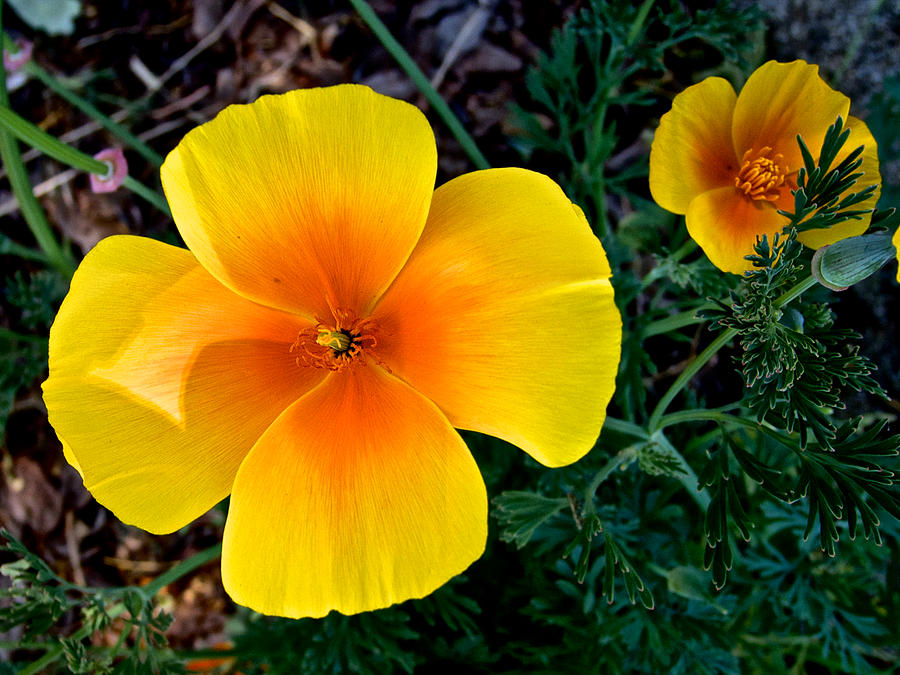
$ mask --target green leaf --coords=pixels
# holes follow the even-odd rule
[[[34,340],[20,340],[0,333],[0,439],[2,439],[8,417],[11,411],[16,394],[19,390],[29,385],[44,372],[47,352],[47,344],[46,339]]]
[[[832,170],[831,165],[849,136],[850,130],[844,128],[844,121],[840,115],[826,133],[819,156],[819,165],[814,167],[814,161],[803,139],[798,136],[798,141],[805,166],[799,170],[797,180],[798,189],[794,191],[794,212],[778,211],[790,220],[784,229],[785,233],[792,230],[802,231],[825,228],[850,219],[858,219],[872,213],[872,209],[851,209],[869,198],[878,190],[878,185],[871,185],[857,192],[850,191],[863,174],[855,171],[862,165],[861,156],[865,146],[858,146]]]
[[[720,604],[716,603],[710,591],[709,577],[696,567],[683,565],[674,567],[666,572],[667,588],[669,592],[691,600],[698,601],[711,606],[723,614],[728,612]]]
[[[651,440],[639,447],[637,453],[638,464],[641,470],[650,475],[665,475],[671,477],[677,477],[689,475],[682,457],[663,436],[661,432],[657,432]]]
[[[523,491],[506,491],[493,499],[494,508],[493,515],[501,524],[500,538],[504,541],[515,543],[517,548],[522,548],[532,537],[537,528],[568,506],[570,502],[565,498],[549,498],[536,493]]]
[[[71,35],[74,30],[74,21],[79,15],[81,11],[81,0],[7,0],[8,4],[17,12],[22,19],[34,29],[44,31],[51,35]]]
[[[42,331],[45,335],[51,324],[57,309],[68,288],[68,283],[56,270],[48,269],[29,274],[25,274],[20,271],[7,280],[4,292],[9,303],[20,310],[20,317],[16,324],[26,331]]]

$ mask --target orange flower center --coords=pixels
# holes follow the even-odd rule
[[[290,352],[297,352],[296,362],[298,366],[321,368],[337,371],[351,364],[365,363],[365,353],[377,346],[374,323],[371,319],[359,319],[346,310],[331,309],[335,319],[331,322],[326,322],[316,317],[317,326],[300,331],[297,338],[290,348]]]
[[[777,201],[780,196],[780,189],[784,186],[788,172],[787,168],[783,163],[783,155],[777,154],[771,157],[772,148],[764,147],[756,154],[752,148],[744,153],[741,167],[738,174],[735,178],[735,186],[749,198],[755,200]]]

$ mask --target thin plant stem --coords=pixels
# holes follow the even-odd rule
[[[595,205],[597,221],[595,225],[595,231],[598,237],[604,238],[609,230],[607,216],[607,199],[606,178],[604,168],[611,149],[602,141],[606,127],[606,117],[609,105],[607,100],[610,92],[608,87],[602,94],[602,101],[598,106],[592,127],[586,127],[583,136],[583,142],[587,149],[587,161],[581,167],[595,173],[595,184],[591,195]],[[632,45],[638,37],[655,0],[644,0],[629,30],[627,38],[627,45]],[[591,150],[605,148],[599,154]],[[574,157],[574,151],[569,153]],[[564,134],[568,138],[570,134]],[[585,180],[589,182],[587,175]]]
[[[55,645],[40,658],[33,662],[16,671],[17,675],[36,675],[42,672],[46,668],[57,660],[62,656],[63,650],[62,645]]]
[[[4,328],[0,327],[0,339],[6,339],[20,342],[45,343],[49,340],[46,336],[34,335],[26,335]]]
[[[676,262],[679,262],[697,249],[697,243],[689,237],[682,245],[668,256],[668,257]]]
[[[676,477],[685,487],[691,496],[704,510],[710,501],[708,495],[697,489],[697,479],[696,474],[681,454],[665,437],[658,433],[651,437],[645,429],[636,424],[615,418],[607,417],[604,423],[604,428],[635,437],[647,442],[658,442],[664,444],[668,450],[678,458],[684,470],[684,474]],[[634,458],[642,443],[638,443],[627,447],[609,461],[597,474],[585,493],[586,497],[585,503],[588,504],[587,496],[593,497],[596,491],[618,466]],[[736,405],[726,406],[722,410],[736,407]],[[660,429],[664,428],[667,424],[661,424]],[[671,416],[667,416],[664,421],[668,420]]]
[[[129,130],[103,113],[91,103],[80,96],[32,60],[23,66],[26,73],[34,77],[65,100],[98,123],[118,139],[146,158],[154,166],[159,167],[163,162],[163,157],[152,149]]]
[[[662,397],[654,409],[647,425],[652,432],[660,428],[659,423],[669,404],[694,376],[721,348],[730,343],[733,337],[739,332],[735,329],[729,328],[721,334],[691,362],[686,367]]]
[[[14,255],[24,259],[32,260],[40,262],[48,266],[53,266],[46,254],[39,250],[35,250],[17,243],[4,236],[0,236],[0,255]]]
[[[705,303],[693,309],[678,313],[650,323],[640,335],[644,338],[666,333],[691,325],[702,323],[707,320],[697,316],[697,313],[705,309],[714,309],[716,306],[710,303]]]
[[[7,108],[0,108],[0,126],[11,132],[22,141],[51,157],[73,168],[91,173],[103,175],[108,172],[108,165],[55,138]],[[127,175],[122,185],[167,215],[171,215],[167,204],[163,196]]]
[[[738,419],[741,423],[745,422],[749,425],[758,426],[756,423],[731,415],[726,412],[740,407],[742,403],[738,402],[712,409],[695,409],[680,411],[666,415],[660,420],[659,429],[663,429],[669,426],[683,423],[699,421],[714,421],[722,423],[726,423]]]
[[[16,671],[17,675],[36,675],[43,672],[45,667],[53,663],[63,656],[64,650],[63,646],[57,642],[49,646],[46,653],[38,660],[20,670]],[[90,636],[90,631],[87,626],[83,626],[67,639],[78,642]],[[126,611],[125,605],[121,602],[107,610],[108,617],[115,619]]]
[[[603,425],[603,430],[608,430],[638,438],[645,439],[649,438],[649,435],[643,427],[628,421],[607,416]]]
[[[163,588],[217,558],[221,555],[222,545],[220,543],[201,551],[178,563],[146,585],[135,589],[140,592],[143,597],[149,600],[155,596]],[[43,672],[45,668],[59,659],[63,654],[63,648],[59,643],[54,644],[36,644],[31,646],[36,649],[47,648],[46,652],[41,658],[17,672],[17,675],[34,675]],[[125,603],[116,603],[106,613],[112,618],[116,618],[126,611]],[[79,641],[89,637],[90,632],[86,626],[83,626],[68,639],[75,641]],[[75,591],[85,591],[94,590],[100,592],[114,589],[88,589],[72,584],[64,584],[68,588]]]
[[[661,420],[669,404],[703,366],[723,347],[731,341],[738,332],[735,328],[728,328],[705,349],[686,367],[657,404],[652,413],[648,423],[648,427],[651,433],[659,429]],[[775,308],[779,308],[790,302],[815,285],[817,281],[810,275],[798,283],[777,299],[773,304]]]
[[[408,53],[393,36],[371,7],[366,0],[350,0],[350,3],[390,54],[415,84],[447,126],[477,169],[488,169],[490,165],[473,139],[426,76],[412,59]]]
[[[12,641],[0,641],[0,649],[7,650],[17,649],[26,650],[44,650],[48,647],[46,642],[34,642]],[[21,671],[13,671],[17,673]]]
[[[710,498],[708,494],[700,485],[696,474],[693,469],[680,452],[661,432],[657,432],[652,436],[652,441],[664,447],[669,453],[677,458],[682,468],[682,472],[676,474],[675,478],[683,485],[688,493],[697,503],[700,508],[705,512],[708,507],[710,502]]]
[[[12,191],[18,202],[24,218],[39,247],[50,264],[54,267],[66,278],[71,278],[74,273],[74,264],[57,240],[45,215],[33,192],[33,187],[29,179],[16,141],[13,135],[5,129],[0,128],[0,157],[8,175]],[[9,99],[6,87],[6,72],[4,66],[0,60],[0,111],[9,111]],[[0,36],[2,36],[2,16],[3,2],[0,0]]]
[[[611,474],[622,465],[631,462],[636,456],[638,450],[644,443],[637,443],[622,449],[614,456],[599,470],[590,484],[586,489],[584,495],[584,507],[583,514],[586,516],[596,512],[596,507],[594,503],[594,497],[597,490],[604,481],[608,479]]]
[[[223,545],[220,543],[201,551],[178,563],[146,585],[142,587],[142,591],[149,597],[156,595],[162,588],[174,582],[198,568],[220,557]]]
[[[627,38],[627,44],[630,45],[634,44],[640,32],[655,1],[656,0],[645,0],[639,9],[637,14],[629,30]]]
[[[790,289],[777,299],[774,304],[775,308],[779,308],[790,302],[817,284],[815,277],[809,276]]]
[[[158,192],[148,187],[130,176],[126,176],[122,185],[171,218],[171,212],[168,204],[165,198]]]
[[[736,402],[735,404],[716,409],[686,410],[666,415],[659,421],[660,429],[678,424],[702,421],[713,421],[723,426],[739,426],[754,432],[762,433],[776,441],[782,445],[799,452],[800,448],[796,441],[776,429],[752,419],[746,419],[723,411],[740,406]]]

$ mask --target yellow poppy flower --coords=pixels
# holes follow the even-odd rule
[[[818,75],[818,67],[799,60],[787,64],[771,61],[756,69],[737,96],[728,81],[712,76],[676,95],[671,110],[662,117],[651,148],[649,183],[653,198],[663,208],[686,217],[688,232],[720,270],[739,274],[753,267],[744,257],[753,253],[755,239],[765,234],[770,239],[789,222],[778,210],[794,211],[791,190],[797,188],[796,177],[803,163],[796,135],[801,135],[816,160],[826,132],[840,114],[851,132],[834,165],[859,146],[864,144],[862,174],[853,191],[880,184],[876,142],[863,121],[848,116],[850,100],[829,87]],[[809,247],[817,248],[866,231],[870,217],[848,220],[828,228],[802,232],[797,238]],[[855,209],[874,209],[879,190]]]
[[[223,584],[235,601],[264,613],[294,617],[359,612],[426,595],[468,566],[484,552],[487,528],[487,494],[476,463],[454,427],[485,432],[513,443],[549,467],[579,460],[596,442],[611,397],[620,352],[621,320],[614,303],[608,260],[583,215],[549,178],[523,169],[501,169],[472,172],[435,189],[435,139],[423,114],[412,106],[352,84],[259,98],[254,104],[232,106],[184,137],[161,168],[163,185],[187,251],[141,237],[119,236],[104,240],[82,261],[50,334],[50,375],[43,388],[51,422],[91,493],[124,521],[156,533],[174,532],[230,494],[222,557]]]

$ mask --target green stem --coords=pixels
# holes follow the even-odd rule
[[[701,488],[696,474],[693,469],[680,452],[665,436],[661,431],[657,431],[652,437],[652,441],[664,446],[671,454],[677,457],[682,469],[682,473],[678,473],[675,477],[684,486],[688,493],[697,503],[704,512],[705,512],[710,502],[710,498],[707,492]]]
[[[143,596],[149,600],[157,594],[161,589],[220,556],[222,547],[221,543],[197,553],[185,560],[178,563],[146,585],[138,589]],[[53,645],[35,646],[35,648],[47,648],[47,652],[37,661],[18,671],[16,675],[34,675],[43,672],[45,668],[60,658],[63,654],[63,647],[57,643]],[[112,618],[116,618],[126,611],[125,603],[117,603],[106,612]],[[90,632],[86,626],[83,626],[69,638],[78,642],[90,636]],[[72,590],[89,590],[73,585]],[[99,592],[110,589],[95,589]]]
[[[66,256],[56,239],[40,205],[34,196],[31,184],[24,167],[19,149],[13,136],[4,130],[0,130],[0,157],[6,170],[12,190],[27,224],[39,247],[51,265],[67,278],[71,278],[75,267]]]
[[[638,438],[645,439],[649,439],[649,434],[640,426],[631,422],[607,416],[603,425],[603,430],[609,430]]]
[[[721,334],[691,362],[686,367],[662,397],[653,411],[649,420],[648,425],[651,432],[660,429],[659,423],[669,404],[703,366],[739,332],[735,329],[729,328]]]
[[[702,421],[713,421],[724,426],[740,426],[754,432],[762,433],[780,444],[797,452],[801,452],[799,445],[783,433],[765,423],[758,422],[754,419],[748,419],[725,413],[724,411],[738,406],[738,403],[732,405],[710,410],[686,410],[666,415],[659,421],[659,428],[663,429],[672,425]]]
[[[678,450],[661,434],[656,434],[652,439],[645,429],[633,423],[607,416],[603,429],[608,429],[648,441],[654,440],[665,445],[668,450],[679,458],[685,473],[678,476],[678,480],[687,488],[689,493],[704,510],[710,501],[708,495],[698,490],[696,474]],[[586,514],[592,512],[587,506],[599,487],[618,466],[633,459],[642,444],[638,443],[625,448],[608,462],[597,474],[585,493]],[[736,404],[721,409],[734,408]],[[660,429],[664,428],[667,424],[661,424]],[[666,416],[665,420],[673,416]]]
[[[66,278],[71,278],[74,272],[74,265],[56,239],[40,205],[33,193],[33,187],[29,179],[17,144],[13,135],[4,129],[0,129],[0,157],[8,175],[12,191],[18,202],[24,218],[38,245],[50,264],[54,267]],[[9,111],[9,100],[6,88],[6,71],[0,60],[0,111]],[[0,36],[2,36],[2,12],[3,4],[0,0]]]
[[[47,642],[33,642],[11,641],[0,641],[0,649],[7,650],[40,650],[42,651],[47,649],[49,645]]]
[[[640,32],[653,5],[655,0],[645,0],[639,9],[637,14],[629,30],[627,38],[627,45],[633,45]]]
[[[130,176],[126,176],[123,182],[123,186],[131,191],[171,218],[171,214],[167,200],[158,192],[153,190]]]
[[[649,337],[674,331],[687,326],[702,323],[706,320],[697,316],[697,312],[707,309],[714,309],[717,307],[710,303],[705,303],[693,309],[678,313],[650,323],[647,326],[641,334],[643,338]]]
[[[0,255],[14,255],[25,259],[37,261],[49,266],[53,266],[50,260],[45,253],[30,248],[17,243],[11,240],[4,235],[0,235]]]
[[[739,332],[735,328],[728,328],[717,338],[686,367],[657,404],[650,416],[648,427],[651,433],[661,428],[660,421],[670,403],[704,365]],[[785,305],[815,285],[817,280],[810,276],[795,285],[776,300],[772,305],[777,309]]]
[[[141,590],[148,597],[155,596],[162,588],[174,582],[198,568],[221,556],[222,544],[220,543],[195,554],[189,558],[178,563],[146,585]]]
[[[371,7],[366,0],[350,0],[350,3],[386,49],[415,84],[447,126],[477,169],[488,169],[490,165],[475,142],[425,75],[402,46],[393,36]]]
[[[695,409],[680,411],[666,415],[659,421],[659,430],[665,429],[666,427],[684,423],[702,421],[714,421],[722,424],[735,423],[756,428],[759,426],[757,423],[727,414],[725,411],[733,409],[740,406],[739,401],[733,404],[714,409]]]
[[[684,258],[697,249],[697,244],[693,239],[689,238],[675,251],[668,255],[668,257],[676,262],[680,262]]]
[[[59,80],[33,61],[29,61],[24,67],[25,72],[39,80],[46,86],[75,107],[96,121],[114,136],[132,148],[158,168],[163,162],[163,157],[154,151],[145,143],[123,126],[104,114],[92,104],[64,85]]]
[[[797,284],[786,292],[775,301],[774,306],[777,309],[787,304],[817,284],[814,277],[810,276]]]
[[[62,645],[55,645],[45,653],[42,657],[19,670],[15,672],[19,675],[36,675],[44,671],[44,669],[59,659],[63,652]]]
[[[108,164],[96,159],[59,140],[7,108],[0,108],[0,125],[24,142],[51,157],[75,169],[105,176],[108,171]],[[155,191],[148,188],[128,175],[122,185],[167,215],[171,215],[165,199]]]
[[[64,651],[63,646],[57,643],[51,646],[43,657],[22,669],[17,671],[17,675],[34,675],[44,672],[44,668],[57,660],[63,655]],[[111,619],[115,619],[126,611],[124,604],[120,603],[108,609],[107,613]],[[68,639],[75,641],[80,641],[90,636],[90,631],[87,626],[83,626]]]
[[[582,168],[583,173],[593,174],[595,181],[592,197],[595,205],[597,221],[595,231],[598,238],[604,238],[609,230],[607,218],[607,198],[605,168],[611,149],[609,145],[603,141],[606,125],[605,121],[608,108],[608,90],[602,94],[602,103],[598,105],[596,116],[594,120],[593,133],[586,127],[582,135],[582,140],[588,152],[588,157],[586,163],[589,167],[586,173]],[[601,156],[594,152],[594,148],[606,148]],[[590,176],[586,175],[584,179],[586,183],[590,185]]]
[[[34,335],[24,335],[8,329],[0,327],[0,339],[7,339],[22,342],[46,343],[48,339],[46,336]]]
[[[591,483],[586,489],[584,495],[584,506],[583,515],[587,516],[596,512],[596,506],[594,503],[594,497],[597,490],[602,483],[618,468],[622,465],[632,461],[636,456],[638,450],[644,443],[638,443],[622,449],[603,466],[598,472]]]

